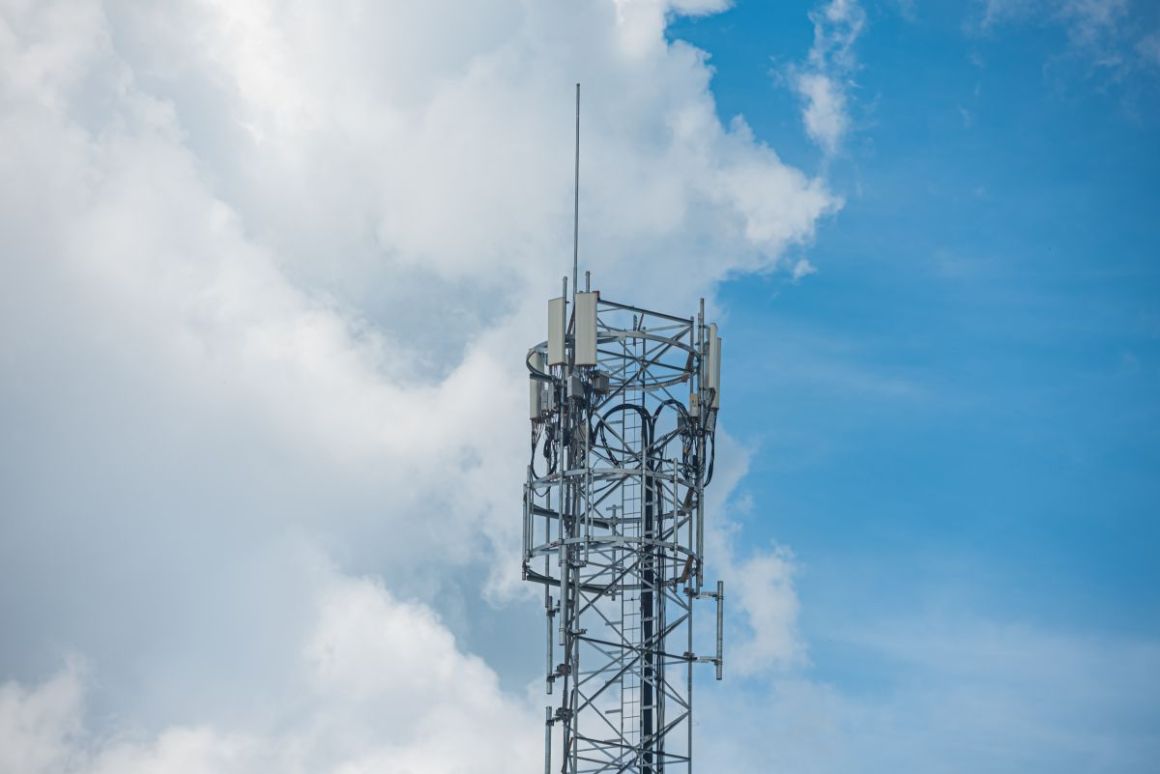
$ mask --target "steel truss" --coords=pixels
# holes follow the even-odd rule
[[[705,326],[703,307],[696,318],[681,318],[606,301],[595,294],[595,356],[578,354],[586,345],[577,325],[577,303],[566,303],[567,291],[552,308],[560,313],[554,364],[551,338],[531,349],[527,361],[533,385],[531,451],[524,497],[523,570],[525,579],[543,584],[547,626],[547,694],[558,694],[557,707],[546,707],[545,773],[618,772],[645,774],[692,772],[692,669],[697,662],[715,663],[717,680],[721,678],[723,584],[704,592],[704,491],[712,476],[719,391],[720,342],[714,326]],[[715,656],[694,655],[694,603],[705,598],[716,602],[717,636]]]

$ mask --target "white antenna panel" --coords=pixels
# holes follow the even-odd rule
[[[598,292],[585,292],[575,294],[575,358],[574,365],[579,366],[597,366],[597,308]]]

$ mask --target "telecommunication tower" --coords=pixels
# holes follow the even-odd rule
[[[696,663],[712,663],[722,679],[724,583],[704,586],[705,489],[713,475],[716,421],[720,402],[721,341],[715,324],[705,322],[703,300],[696,316],[681,317],[606,300],[585,281],[585,291],[577,292],[574,250],[572,296],[564,277],[562,296],[548,301],[547,339],[528,350],[531,456],[524,493],[523,577],[543,585],[547,623],[546,688],[557,699],[545,711],[545,774],[612,772],[635,774],[689,774],[693,764],[693,676]],[[694,650],[694,608],[700,599],[715,602],[716,646],[712,656],[697,656]]]

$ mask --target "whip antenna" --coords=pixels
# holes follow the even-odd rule
[[[575,137],[574,199],[574,233],[572,287],[574,296],[578,288],[578,219],[579,197],[580,143],[580,83],[576,83]]]

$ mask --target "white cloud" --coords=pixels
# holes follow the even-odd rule
[[[522,354],[542,334],[543,304],[569,263],[572,82],[584,81],[583,262],[607,294],[681,310],[733,273],[778,268],[801,275],[784,257],[785,247],[809,242],[819,221],[841,205],[823,182],[785,164],[740,121],[718,122],[704,53],[662,37],[666,17],[721,9],[718,0],[659,2],[316,3],[257,0],[170,3],[0,0],[0,493],[0,771],[102,774],[145,772],[502,772],[531,769],[539,759],[542,717],[451,631],[478,631],[501,613],[476,603],[513,594],[525,432]],[[816,682],[783,674],[803,662],[793,559],[779,548],[745,552],[730,540],[723,501],[745,471],[746,453],[721,438],[711,565],[725,577],[733,622],[725,671],[775,676],[778,693],[745,699],[771,683],[729,683],[729,712],[704,704],[701,716],[737,724],[722,746],[761,762],[794,750],[807,771],[814,742],[841,741],[847,728],[898,732],[902,724],[858,722],[880,714]],[[815,52],[802,68],[849,90],[861,13],[854,3],[831,2],[816,13]],[[539,668],[540,610],[529,607],[531,642],[500,631],[492,649],[535,653],[510,681],[530,680]],[[818,122],[818,142],[838,145],[847,125]],[[468,594],[474,608],[455,621],[455,595]],[[776,742],[804,738],[810,747],[770,747],[770,716]],[[43,681],[74,650],[86,659]]]
[[[833,682],[822,675],[790,674],[752,685],[741,694],[701,690],[702,764],[716,771],[893,772],[918,768],[943,772],[1150,771],[1160,749],[1153,681],[1142,676],[1154,674],[1160,657],[1156,644],[1129,639],[1102,639],[1051,632],[1029,626],[974,619],[957,609],[952,619],[925,610],[905,619],[880,620],[866,626],[856,609],[826,632],[828,645],[858,654],[855,663],[874,664],[874,670],[861,670],[851,678]]]
[[[731,661],[742,676],[772,669],[801,665],[804,658],[804,647],[797,629],[799,603],[793,581],[795,569],[792,553],[782,547],[756,553],[741,563],[732,573],[732,595],[738,602],[745,613],[750,633],[731,649],[734,655]]]
[[[462,763],[437,732],[391,749],[344,742],[346,731],[394,709],[379,704],[383,691],[412,692],[416,723],[438,716],[484,736],[509,737],[423,697],[446,686],[411,683],[376,659],[407,626],[426,638],[422,666],[473,689],[479,701],[503,701],[489,669],[458,651],[443,629],[380,589],[358,586],[319,623],[305,606],[327,582],[315,553],[356,575],[378,575],[393,593],[431,605],[457,593],[510,597],[518,590],[517,533],[525,438],[523,354],[542,333],[543,304],[566,269],[570,234],[571,83],[585,82],[582,252],[598,286],[612,296],[689,312],[717,280],[737,272],[783,267],[785,247],[809,242],[820,219],[841,206],[823,182],[786,165],[739,120],[723,126],[716,117],[704,53],[662,37],[666,14],[711,12],[720,2],[651,3],[652,21],[631,21],[615,3],[334,4],[268,1],[153,4],[2,0],[0,12],[0,398],[3,517],[0,521],[0,679],[46,675],[60,652],[78,651],[93,665],[86,716],[62,697],[41,724],[48,738],[69,724],[86,724],[99,749],[52,743],[80,756],[79,770],[318,770],[313,754],[355,769],[426,754],[449,771]],[[290,723],[294,742],[259,721],[286,701],[308,722]],[[299,655],[286,644],[310,641],[317,684],[298,695]],[[470,610],[464,631],[491,614]]]
[[[619,39],[625,51],[637,56],[644,55],[649,51],[663,46],[663,32],[669,17],[675,13],[693,16],[715,13],[726,9],[732,5],[731,0],[613,0],[616,10]]]
[[[10,681],[0,686],[0,772],[39,772],[62,771],[68,760],[70,748],[74,745],[81,730],[80,719],[77,714],[81,693],[79,666],[74,662],[56,676],[31,690]]]
[[[496,675],[476,657],[463,653],[432,611],[421,604],[399,602],[374,581],[326,574],[310,605],[314,620],[300,654],[283,680],[296,687],[293,701],[268,708],[263,728],[238,730],[210,724],[169,726],[149,735],[124,731],[108,737],[86,728],[85,677],[74,665],[32,689],[10,682],[0,687],[0,771],[27,774],[128,774],[163,771],[179,774],[255,774],[268,771],[393,772],[421,774],[500,773],[531,768],[539,758],[536,716],[524,702],[501,692]]]
[[[805,64],[789,70],[790,82],[803,101],[803,121],[808,135],[829,155],[836,153],[850,128],[848,92],[854,86],[853,75],[858,66],[854,45],[861,34],[865,24],[865,13],[856,0],[831,0],[809,15],[814,25],[814,41]]]
[[[799,281],[805,277],[817,273],[818,270],[814,264],[806,258],[802,258],[794,263],[791,275],[795,282]]]
[[[830,76],[816,73],[801,73],[796,80],[796,87],[805,102],[803,120],[808,134],[829,153],[835,152],[841,139],[847,131],[849,123],[845,93],[841,85]]]

